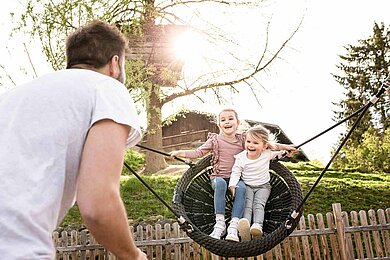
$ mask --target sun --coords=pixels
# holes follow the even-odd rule
[[[192,30],[186,30],[175,38],[173,42],[173,46],[175,57],[182,60],[185,62],[193,63],[194,61],[199,60],[203,56],[204,44],[204,40],[200,34]]]

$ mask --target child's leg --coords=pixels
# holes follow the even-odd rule
[[[237,184],[237,188],[235,190],[235,194],[232,211],[232,218],[236,217],[238,218],[242,218],[244,212],[245,204],[246,190],[246,186],[244,182],[240,180]]]
[[[211,180],[212,189],[213,188],[214,190],[214,209],[216,217],[216,224],[214,225],[213,232],[209,235],[212,237],[218,239],[222,238],[221,237],[224,233],[226,228],[225,219],[225,204],[226,206],[225,196],[227,189],[227,184],[224,178],[217,177]]]
[[[264,185],[259,186],[261,187],[256,188],[254,195],[253,208],[253,223],[251,227],[250,232],[252,234],[253,238],[258,238],[262,236],[263,232],[262,227],[263,227],[264,215],[264,211],[265,205],[267,201],[271,191],[271,187],[268,183]]]
[[[214,190],[214,213],[217,214],[225,215],[225,210],[226,202],[225,198],[227,189],[227,183],[224,178],[218,177],[215,178],[211,180],[211,185]]]
[[[238,230],[242,241],[246,241],[250,240],[250,225],[252,218],[252,209],[253,203],[254,191],[251,187],[247,185],[246,188],[246,193],[245,208],[243,218],[240,219],[238,225]]]
[[[239,241],[238,232],[238,224],[239,218],[241,218],[243,213],[245,198],[245,184],[241,181],[239,181],[237,185],[238,186],[235,191],[235,195],[233,204],[232,215],[232,219],[228,228],[228,235],[226,236],[226,240],[238,242]]]
[[[268,183],[263,185],[262,185],[258,188],[257,189],[254,194],[253,207],[253,223],[257,223],[263,226],[264,216],[264,211],[265,205],[267,201],[271,191],[271,187]]]
[[[250,224],[252,220],[253,205],[254,195],[254,190],[252,187],[248,186],[246,188],[245,208],[243,216],[243,218],[249,219],[248,220]]]

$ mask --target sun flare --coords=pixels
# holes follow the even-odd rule
[[[185,62],[193,62],[196,60],[200,59],[202,56],[202,52],[204,48],[204,41],[201,36],[201,35],[191,30],[188,30],[182,33],[183,34],[178,35],[174,41],[174,52],[177,58],[182,60]]]

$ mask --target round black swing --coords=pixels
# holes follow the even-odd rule
[[[271,179],[270,183],[272,187],[271,193],[265,208],[265,216],[263,230],[264,234],[261,239],[241,242],[233,242],[222,239],[218,240],[209,236],[215,223],[215,217],[213,213],[214,197],[214,192],[211,186],[209,177],[212,172],[211,161],[211,155],[208,155],[189,168],[178,181],[175,190],[173,203],[174,209],[181,216],[192,226],[193,230],[186,234],[203,247],[217,255],[225,257],[247,257],[260,255],[268,251],[284,240],[287,236],[291,234],[297,225],[299,221],[303,208],[300,209],[298,217],[290,221],[290,227],[285,225],[292,212],[298,208],[302,201],[302,192],[299,184],[296,179],[286,167],[277,161],[271,161],[270,166]],[[231,195],[227,192],[226,199],[226,222],[230,221],[230,214],[233,202]]]

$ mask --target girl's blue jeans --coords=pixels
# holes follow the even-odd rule
[[[229,178],[216,177],[211,180],[211,184],[214,191],[214,206],[215,214],[220,214],[225,215],[225,211],[226,201],[225,197],[228,188]],[[244,212],[245,206],[246,187],[243,181],[240,180],[237,185],[238,186],[235,191],[235,194],[231,216],[232,217],[242,218]]]

